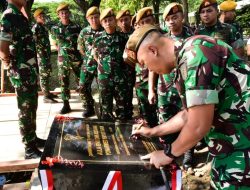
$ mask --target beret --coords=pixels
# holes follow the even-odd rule
[[[236,9],[237,5],[237,3],[235,1],[231,0],[227,0],[223,2],[219,5],[220,10],[223,11],[231,11]]]
[[[61,5],[60,3],[56,10],[57,14],[60,10],[69,10],[69,4],[65,3],[61,3]]]
[[[134,65],[137,61],[138,63],[137,58],[137,52],[141,44],[147,35],[153,31],[160,31],[159,28],[153,25],[149,25],[147,24],[135,30],[130,36],[127,42],[125,47],[125,51],[123,55],[124,61],[127,62],[134,63]]]
[[[40,14],[44,12],[44,10],[42,9],[38,9],[34,12],[33,16],[36,17],[40,15]]]
[[[87,10],[86,14],[86,18],[90,16],[91,15],[100,14],[100,12],[98,8],[99,7],[94,6],[92,7],[91,7]]]
[[[145,8],[140,9],[137,14],[136,19],[136,23],[138,23],[141,19],[149,16],[153,16],[153,9],[150,7],[143,7]]]
[[[101,12],[100,17],[100,21],[107,17],[114,16],[115,16],[114,12],[112,8],[109,8],[105,9]]]
[[[178,3],[173,2],[175,3],[170,3],[165,9],[163,15],[163,20],[165,20],[168,15],[170,15],[174,14],[178,12],[183,12],[183,10],[182,6]]]
[[[131,12],[127,9],[123,10],[122,10],[117,13],[116,18],[117,20],[124,16],[131,16],[130,13]]]
[[[201,9],[211,6],[217,6],[217,1],[215,0],[203,0],[200,5],[199,8],[199,14],[201,11]]]

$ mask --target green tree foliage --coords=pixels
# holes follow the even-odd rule
[[[244,34],[249,36],[250,34],[250,29],[249,27],[250,21],[249,17],[250,19],[250,5],[246,5],[248,6],[245,6],[241,9],[236,11],[236,16],[237,14],[236,20],[244,30]]]

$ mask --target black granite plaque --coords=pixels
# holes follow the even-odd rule
[[[143,189],[166,189],[166,184],[163,178],[166,176],[168,180],[171,175],[165,170],[163,177],[161,172],[150,165],[148,161],[144,161],[140,160],[140,156],[145,155],[151,152],[159,149],[159,144],[153,142],[152,139],[143,139],[132,142],[129,138],[131,133],[132,125],[128,123],[110,122],[102,122],[98,120],[86,120],[79,118],[56,117],[53,123],[41,160],[39,167],[40,170],[52,170],[53,175],[54,189],[75,189],[98,190],[102,188],[109,172],[110,171],[121,171],[122,175],[122,179],[123,189],[134,190]],[[62,162],[57,162],[59,157]],[[54,162],[50,160],[56,158]]]

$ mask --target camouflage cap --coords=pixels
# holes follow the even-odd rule
[[[136,19],[136,23],[138,23],[141,19],[149,16],[153,16],[153,9],[150,7],[143,7],[145,8],[140,9],[137,14]]]
[[[134,25],[136,22],[135,23],[136,19],[136,14],[132,17],[131,22],[131,26],[134,27]]]
[[[112,8],[108,8],[106,9],[105,9],[101,12],[100,16],[100,20],[101,22],[104,18],[108,17],[115,16],[114,12]]]
[[[36,9],[33,15],[35,18],[41,14],[42,13],[44,13],[44,10],[42,9]]]
[[[90,16],[91,15],[100,14],[100,12],[98,8],[99,7],[94,6],[92,7],[91,7],[87,10],[86,14],[86,18]]]
[[[131,35],[128,40],[126,44],[125,51],[124,55],[123,56],[125,62],[131,62],[135,64],[135,63],[139,61],[137,61],[137,52],[141,44],[147,35],[153,31],[159,31],[159,28],[153,25],[149,25],[147,24],[135,30]]]
[[[61,3],[61,5],[60,3],[56,10],[57,13],[62,10],[69,10],[69,4],[65,3]]]
[[[116,18],[117,20],[124,16],[131,16],[130,13],[131,12],[127,9],[123,10],[122,10],[117,13]]]
[[[183,12],[183,9],[181,4],[174,2],[175,3],[170,3],[165,9],[163,15],[163,20],[165,20],[168,15],[170,15],[174,14],[178,12]]]
[[[218,5],[216,0],[203,0],[200,5],[199,8],[199,14],[201,11],[201,9],[211,6],[216,6],[217,8],[217,4]]]
[[[223,2],[219,5],[220,10],[223,11],[231,11],[236,9],[237,5],[237,3],[235,1],[231,0],[227,0]]]

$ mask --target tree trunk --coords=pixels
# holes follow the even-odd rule
[[[89,8],[93,6],[95,6],[99,7],[100,5],[101,0],[93,0],[89,2],[90,1],[82,0],[73,0],[78,6],[80,9],[84,14],[85,15],[88,9]]]
[[[182,0],[184,12],[184,23],[188,25],[189,25],[188,14],[188,4],[187,0]]]
[[[158,25],[159,21],[159,12],[160,0],[153,0],[153,7],[155,15],[156,22]]]

